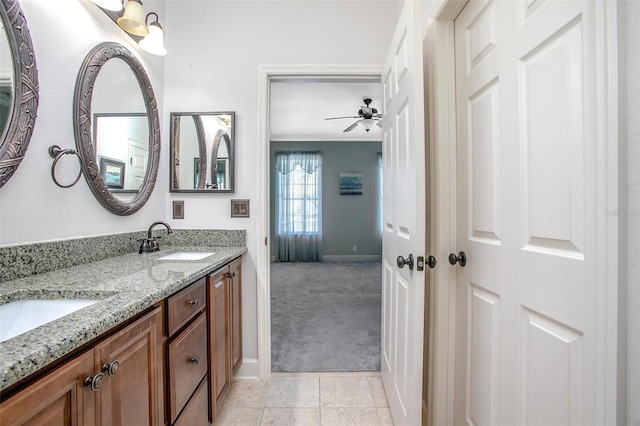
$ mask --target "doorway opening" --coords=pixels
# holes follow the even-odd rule
[[[338,81],[334,79],[315,78],[302,81],[298,79],[272,82],[270,86],[270,143],[271,259],[277,261],[271,265],[271,352],[272,372],[326,371],[380,371],[381,231],[379,221],[380,194],[378,157],[381,152],[381,128],[367,129],[359,126],[358,109],[363,108],[363,99],[375,99],[379,105],[381,97],[381,81],[361,80]],[[337,121],[324,120],[338,115]]]
[[[282,69],[261,70],[259,93],[266,108],[266,116],[261,127],[264,143],[261,149],[260,163],[263,168],[261,175],[268,178],[261,184],[266,208],[261,221],[265,235],[265,250],[258,260],[258,283],[259,287],[258,314],[261,321],[258,332],[259,350],[259,376],[266,377],[278,369],[272,367],[272,309],[277,308],[277,301],[272,299],[273,288],[271,261],[275,259],[275,204],[275,185],[274,154],[276,150],[304,150],[314,143],[323,143],[319,150],[331,156],[339,158],[341,154],[331,154],[334,148],[349,145],[356,160],[367,151],[373,150],[374,184],[362,185],[375,200],[375,208],[371,209],[374,233],[377,237],[378,252],[369,250],[366,243],[337,241],[326,233],[328,227],[333,231],[340,230],[340,224],[328,225],[327,213],[322,220],[325,238],[323,242],[322,262],[318,262],[315,266],[334,264],[341,267],[362,261],[374,264],[382,257],[377,212],[377,153],[381,151],[382,133],[377,131],[377,142],[368,132],[354,133],[341,132],[355,120],[335,120],[341,128],[336,137],[314,136],[313,129],[298,133],[295,137],[283,137],[274,119],[279,112],[273,97],[279,86],[295,95],[296,84],[323,84],[324,93],[320,92],[313,103],[304,105],[298,104],[298,109],[312,113],[319,125],[328,124],[323,118],[352,114],[356,114],[365,97],[373,99],[373,106],[381,109],[381,69],[377,67],[355,67],[351,69],[336,67],[320,70],[304,67],[294,70],[286,66]],[[333,85],[347,83],[355,85],[367,83],[376,85],[377,89],[375,94],[356,92],[347,108],[335,104],[331,109],[321,110],[319,99],[328,99],[327,90]],[[371,173],[345,166],[339,171],[327,172],[327,164],[336,163],[335,158],[323,166],[323,181],[326,192],[331,192],[333,198],[339,197],[339,172],[362,172],[363,176]],[[323,212],[332,211],[331,204],[325,195]],[[339,319],[330,313],[323,316],[331,322]],[[332,248],[333,243],[347,247],[338,252]],[[344,200],[362,198],[363,196],[342,196]],[[335,369],[330,371],[355,371],[355,368]],[[296,272],[296,264],[284,264]],[[287,120],[294,122],[299,119],[290,115]],[[310,315],[305,315],[307,322],[314,323]],[[324,272],[311,274],[323,276],[329,274]],[[312,333],[306,335],[311,340],[315,339]],[[378,290],[381,285],[381,277],[377,282]],[[381,312],[378,307],[378,319]],[[309,299],[314,299],[311,292]],[[378,332],[378,346],[380,337]]]

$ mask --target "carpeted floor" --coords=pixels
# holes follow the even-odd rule
[[[319,372],[380,371],[381,349],[381,262],[333,262],[285,263],[273,262],[271,266],[271,326],[272,372]]]

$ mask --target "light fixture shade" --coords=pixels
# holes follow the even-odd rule
[[[144,9],[141,2],[138,0],[129,0],[125,8],[123,16],[117,19],[117,24],[126,31],[131,34],[141,36],[146,36],[149,32],[149,31],[145,24],[145,16]]]
[[[123,7],[122,0],[92,0],[95,4],[102,8],[106,10],[114,11],[118,12],[122,10]]]
[[[163,56],[167,54],[167,51],[164,45],[164,35],[163,30],[159,23],[153,22],[148,26],[149,33],[144,39],[139,42],[140,47],[149,53],[156,55]]]
[[[376,123],[376,120],[372,119],[363,119],[359,121],[359,123],[367,132],[371,131],[369,130],[374,127]]]

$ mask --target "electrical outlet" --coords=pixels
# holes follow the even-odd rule
[[[185,201],[182,200],[178,201],[174,201],[172,202],[173,210],[173,219],[184,219],[184,202]]]
[[[353,245],[352,251],[355,252],[357,252],[357,245]]]

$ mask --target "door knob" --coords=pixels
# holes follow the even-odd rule
[[[412,254],[409,254],[408,258],[404,258],[403,256],[398,256],[397,259],[397,267],[402,268],[406,265],[408,265],[410,270],[413,270],[414,262],[414,258]]]
[[[464,251],[460,251],[457,256],[455,253],[453,253],[449,254],[448,260],[451,265],[455,265],[457,262],[460,266],[464,267],[466,264],[466,255]]]

